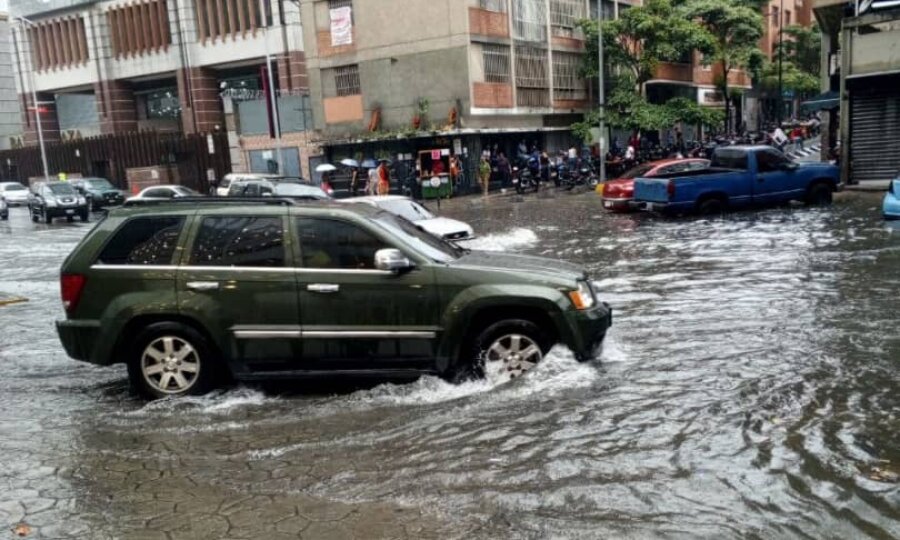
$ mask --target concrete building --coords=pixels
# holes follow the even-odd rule
[[[26,145],[37,142],[30,90],[37,89],[44,137],[49,142],[103,134],[115,135],[144,130],[179,131],[189,134],[228,131],[231,137],[233,167],[237,170],[270,170],[280,153],[284,172],[297,175],[308,158],[309,101],[299,6],[289,1],[251,0],[10,0],[11,14],[17,18],[13,31],[14,65]],[[272,78],[278,92],[284,147],[279,153],[270,137],[265,92],[269,78],[265,69],[267,56],[272,57]]]
[[[900,6],[893,0],[862,0],[855,5],[833,0],[815,0],[814,12],[822,30],[822,96],[816,101],[831,109],[830,100],[837,100],[838,110],[827,116],[823,131],[826,135],[822,151],[839,144],[842,178],[849,183],[883,182],[900,175]]]
[[[585,43],[576,22],[588,16],[591,2],[584,0],[300,0],[315,125],[329,149],[340,148],[335,155],[373,152],[373,139],[394,139],[400,131],[419,141],[383,151],[402,154],[433,147],[478,156],[482,146],[497,144],[509,152],[518,139],[552,150],[571,145],[569,127],[590,105],[591,93],[578,72]]]
[[[7,13],[0,13],[0,150],[7,149],[17,140],[21,133],[20,113],[12,67],[12,57],[10,53],[11,44],[9,19]]]

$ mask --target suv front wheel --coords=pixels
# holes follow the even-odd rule
[[[217,378],[215,361],[212,357],[210,348],[205,338],[191,327],[177,323],[156,323],[145,328],[134,341],[135,347],[131,352],[128,364],[129,378],[133,388],[141,394],[151,398],[160,398],[169,396],[198,395],[206,393],[213,389]]]
[[[494,322],[476,336],[456,379],[485,378],[493,382],[499,382],[519,377],[536,366],[553,345],[552,340],[533,322],[522,319],[511,319]]]

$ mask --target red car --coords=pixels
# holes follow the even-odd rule
[[[603,207],[616,212],[626,212],[630,210],[630,203],[633,198],[634,186],[634,179],[640,177],[652,177],[670,173],[678,173],[708,168],[710,160],[695,158],[687,158],[685,159],[668,159],[645,163],[634,167],[618,178],[598,185],[597,190],[601,195]]]

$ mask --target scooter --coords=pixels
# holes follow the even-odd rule
[[[518,167],[513,167],[512,178],[513,185],[519,194],[524,194],[528,190],[538,191],[539,184],[528,167],[521,169]]]

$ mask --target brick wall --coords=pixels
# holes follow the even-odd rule
[[[300,51],[289,51],[283,55],[280,55],[277,59],[278,74],[279,78],[278,86],[280,90],[308,90],[309,86],[306,67],[305,54]]]
[[[469,7],[469,25],[471,34],[486,36],[501,37],[509,37],[509,32],[508,13],[503,13],[490,11],[474,7]]]
[[[217,77],[214,70],[207,68],[192,68],[178,71],[176,76],[178,88],[178,92],[182,107],[182,116],[183,132],[188,133],[204,133],[225,129],[223,108],[219,94]],[[190,99],[186,98],[190,94]]]
[[[673,81],[691,82],[694,76],[692,64],[666,63],[658,64],[654,78]]]
[[[132,132],[137,131],[137,115],[134,95],[129,83],[125,81],[110,80],[95,83],[94,86],[101,132],[105,134]]]
[[[317,32],[317,49],[320,57],[326,57],[352,53],[356,51],[356,33],[354,27],[353,32],[353,44],[349,45],[332,46],[331,34],[330,30],[320,31]]]
[[[513,95],[512,86],[508,84],[475,82],[473,85],[473,106],[481,108],[513,108]]]

